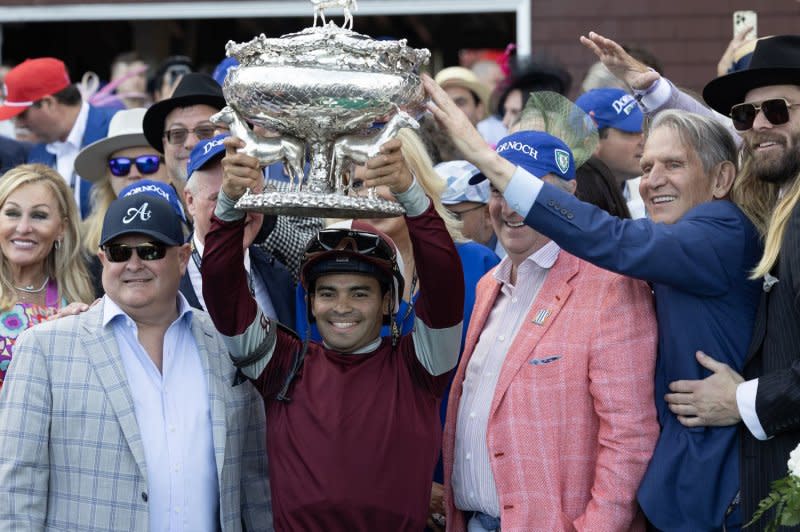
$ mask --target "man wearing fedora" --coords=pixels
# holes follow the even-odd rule
[[[76,85],[72,84],[63,61],[50,57],[42,57],[25,61],[9,71],[5,78],[6,98],[0,109],[0,120],[15,119],[16,124],[31,131],[41,142],[32,146],[27,162],[39,162],[54,168],[63,176],[72,189],[82,217],[86,218],[90,209],[90,183],[86,182],[74,168],[74,162],[81,148],[106,136],[111,118],[116,110],[91,106],[85,101]]]
[[[160,101],[151,106],[144,115],[143,124],[144,134],[149,144],[163,154],[169,178],[174,182],[184,183],[187,178],[187,164],[191,151],[200,140],[213,137],[216,127],[208,118],[220,111],[226,104],[221,88],[209,75],[201,73],[187,73],[180,81],[171,97]]]
[[[752,277],[763,280],[763,291],[745,367],[741,376],[726,365],[714,360],[715,353],[697,354],[698,362],[711,371],[711,375],[701,381],[675,381],[670,386],[672,393],[665,398],[683,423],[690,427],[731,425],[741,423],[741,484],[744,515],[749,518],[769,491],[771,482],[786,475],[789,453],[800,443],[800,305],[800,178],[800,110],[800,36],[786,35],[762,39],[757,43],[748,68],[714,79],[704,88],[703,97],[714,110],[729,115],[742,138],[742,166],[737,185],[742,193],[759,198],[766,209],[751,215],[761,222],[765,236],[765,252]]]
[[[185,531],[235,532],[272,530],[266,463],[264,403],[250,384],[232,387],[236,370],[207,313],[191,308],[177,289],[191,255],[179,204],[169,191],[156,189],[123,195],[112,203],[105,215],[99,255],[103,263],[103,284],[106,293],[100,303],[81,314],[47,322],[20,335],[14,349],[23,355],[13,361],[0,398],[0,530]]]

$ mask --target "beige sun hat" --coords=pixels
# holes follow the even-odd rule
[[[435,77],[435,81],[443,88],[450,86],[456,86],[464,88],[471,91],[476,94],[484,109],[484,118],[488,116],[490,101],[490,91],[488,87],[478,79],[476,75],[469,69],[462,67],[455,66],[442,69]]]
[[[75,161],[75,170],[80,177],[91,182],[99,182],[106,178],[106,170],[109,156],[115,152],[127,148],[142,147],[151,148],[154,154],[158,154],[155,149],[151,147],[143,132],[143,119],[146,112],[145,108],[135,108],[118,111],[112,118],[109,124],[108,136],[87,146],[80,151]]]

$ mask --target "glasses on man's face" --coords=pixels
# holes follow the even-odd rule
[[[111,262],[125,262],[129,260],[135,250],[138,257],[144,261],[152,261],[161,259],[165,257],[168,245],[158,242],[148,242],[132,246],[120,243],[112,244],[108,244],[102,247],[106,257]]]
[[[185,142],[189,133],[193,133],[199,140],[207,139],[214,136],[215,126],[211,125],[202,125],[190,130],[186,128],[175,128],[165,131],[164,135],[168,143],[177,145]]]
[[[451,209],[447,209],[454,218],[459,221],[463,221],[463,215],[470,212],[483,208],[486,205],[482,204],[477,205],[460,211],[456,211]]]
[[[161,160],[160,156],[156,155],[143,155],[133,159],[126,157],[117,157],[109,159],[108,166],[111,174],[117,177],[123,177],[129,174],[134,163],[141,174],[148,175],[157,172],[160,166]]]
[[[789,109],[800,104],[794,103],[790,103],[786,100],[782,98],[764,100],[760,105],[751,103],[743,103],[735,105],[731,108],[730,115],[735,129],[742,131],[748,130],[752,128],[754,121],[759,111],[763,112],[765,118],[773,125],[780,125],[789,122]]]

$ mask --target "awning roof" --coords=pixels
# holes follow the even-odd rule
[[[298,17],[307,16],[311,24],[313,10],[309,1],[305,0],[223,0],[190,2],[182,1],[151,1],[88,3],[70,3],[65,0],[36,0],[23,3],[19,0],[0,0],[0,23],[27,22],[176,19]],[[358,15],[395,15],[506,12],[514,12],[516,16],[516,28],[518,52],[522,55],[530,53],[531,34],[530,29],[531,21],[530,0],[405,0],[359,0],[356,18],[356,26]]]

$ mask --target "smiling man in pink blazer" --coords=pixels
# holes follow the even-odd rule
[[[650,290],[645,283],[605,271],[564,252],[553,242],[524,224],[523,220],[493,188],[489,209],[495,232],[509,255],[480,281],[464,351],[451,392],[444,441],[447,517],[447,530],[476,532],[496,530],[542,531],[583,530],[610,531],[644,530],[644,522],[637,510],[636,491],[652,453],[658,433],[653,395],[656,342],[656,322]],[[574,192],[574,160],[566,144],[546,133],[527,131],[514,134],[498,142],[497,152],[515,164],[564,189]]]

